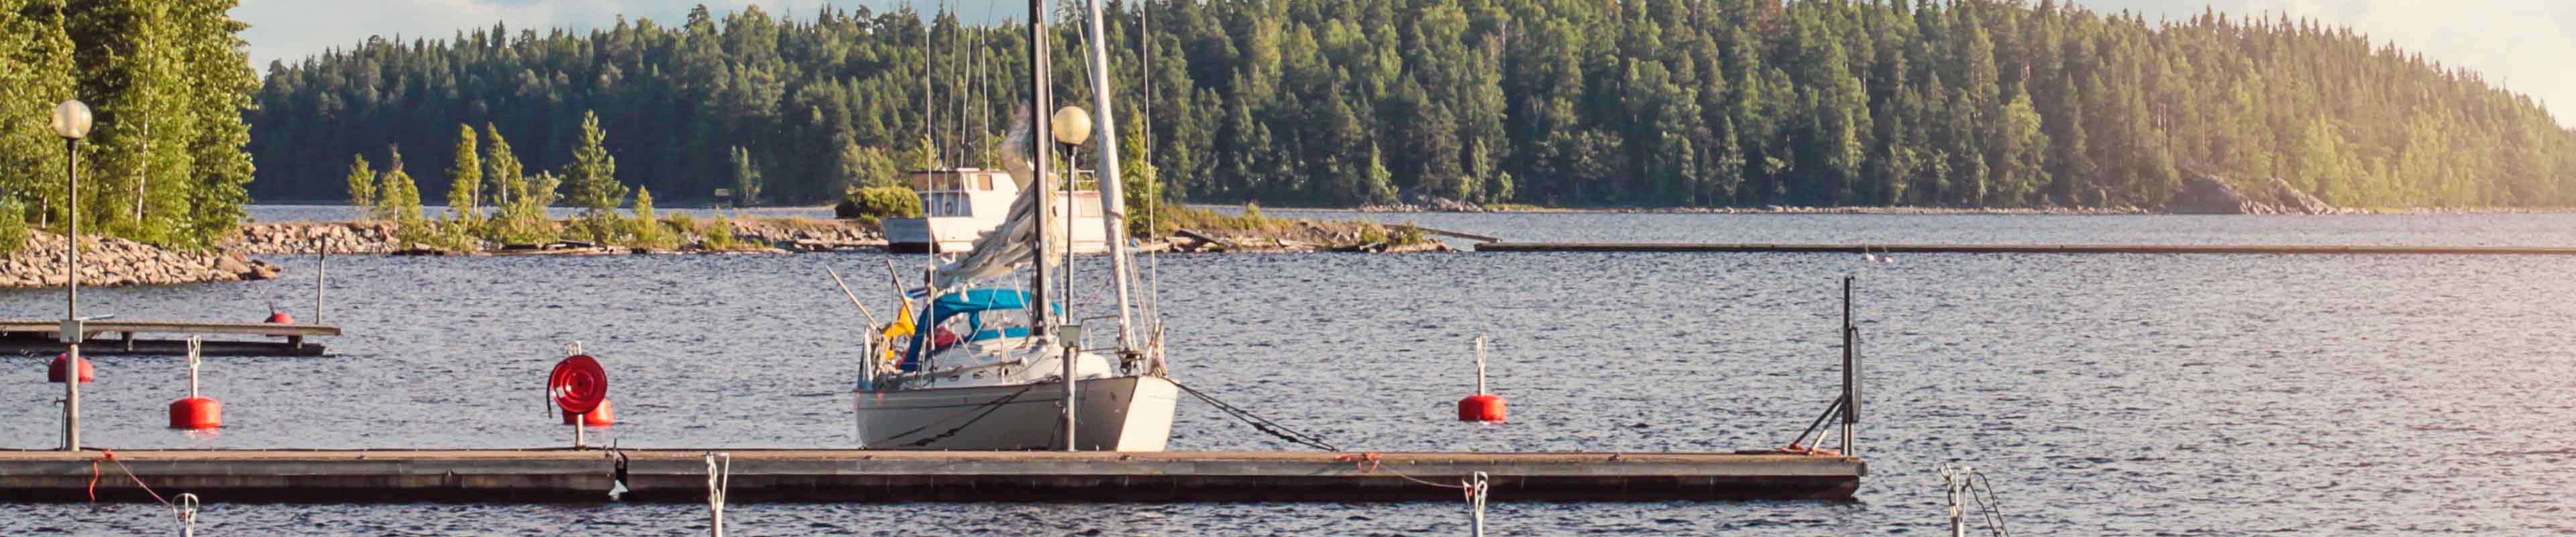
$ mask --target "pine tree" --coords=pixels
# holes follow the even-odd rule
[[[483,167],[479,160],[475,130],[468,126],[458,125],[459,135],[455,150],[455,160],[448,173],[451,182],[447,196],[447,205],[451,221],[464,225],[470,225],[480,220],[479,202],[481,195]]]
[[[615,160],[604,147],[605,137],[595,113],[585,113],[577,144],[573,151],[573,162],[565,168],[565,177],[570,201],[583,209],[577,230],[591,240],[603,244],[613,241],[617,234],[614,210],[623,203],[628,188],[615,179]]]
[[[376,173],[370,169],[368,161],[361,155],[356,155],[346,174],[346,190],[349,204],[369,211],[368,216],[373,219],[377,213],[372,212],[377,205],[379,194],[376,187]]]
[[[510,207],[514,198],[524,197],[527,186],[521,163],[515,155],[510,144],[496,127],[488,122],[484,130],[490,140],[489,158],[483,161],[485,168],[482,176],[491,186],[493,205],[497,211]]]

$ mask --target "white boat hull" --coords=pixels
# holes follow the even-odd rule
[[[1062,428],[1061,383],[1049,382],[1034,384],[858,392],[855,404],[856,425],[862,445],[869,449],[946,450],[1065,450]],[[1085,379],[1078,382],[1077,444],[1085,451],[1163,451],[1167,443],[1179,389],[1166,378],[1148,376]]]

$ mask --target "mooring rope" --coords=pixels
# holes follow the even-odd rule
[[[1173,384],[1183,391],[1238,419],[1244,421],[1256,429],[1285,441],[1326,451],[1341,451],[1340,449],[1316,436],[1299,432],[1224,402],[1172,379]]]
[[[137,476],[110,450],[101,450],[101,459],[92,459],[93,467],[93,475],[88,488],[89,502],[96,503],[96,487],[101,474],[100,461],[114,462],[120,470],[124,474],[157,502],[167,506],[175,507],[170,501],[165,499],[154,491]]]

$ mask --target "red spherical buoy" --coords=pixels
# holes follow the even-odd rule
[[[576,424],[576,415],[582,425],[594,427],[603,427],[615,424],[615,417],[611,402],[603,398],[589,413],[577,414],[570,412],[561,412],[563,424],[568,425]]]
[[[1477,394],[1461,399],[1458,403],[1458,420],[1468,422],[1504,422],[1507,414],[1505,401],[1501,397],[1491,394]]]
[[[189,397],[173,401],[169,407],[169,429],[202,430],[218,428],[222,426],[222,404],[214,399],[202,397]]]
[[[264,322],[271,324],[294,324],[293,318],[288,313],[281,311],[273,311],[271,315],[266,318]]]
[[[49,382],[58,383],[65,382],[66,371],[66,364],[70,359],[69,354],[59,354],[49,365],[47,378]],[[87,383],[94,381],[95,376],[91,361],[86,359],[81,359],[78,364],[77,373],[79,382]]]

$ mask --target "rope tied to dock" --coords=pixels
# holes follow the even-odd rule
[[[1291,443],[1330,452],[1342,451],[1335,446],[1313,435],[1302,433],[1229,404],[1172,379],[1167,379],[1176,387],[1227,414],[1247,423],[1259,431]]]
[[[114,462],[119,469],[140,488],[153,498],[157,502],[167,506],[175,507],[170,501],[165,499],[154,491],[137,476],[125,464],[112,450],[100,450],[101,457],[92,460],[93,474],[89,484],[88,491],[89,500],[92,504],[97,502],[96,489],[101,473],[101,462]]]
[[[1382,470],[1387,473],[1414,483],[1433,487],[1466,490],[1471,487],[1460,485],[1453,485],[1420,479],[1390,467],[1382,466],[1383,455],[1375,452],[1354,453],[1335,456],[1335,462],[1351,462],[1358,473],[1375,473]],[[1470,489],[1469,494],[1475,493]]]

